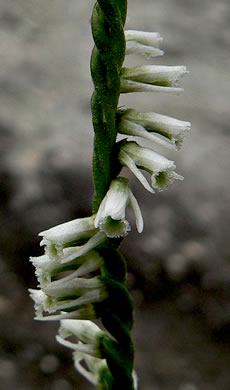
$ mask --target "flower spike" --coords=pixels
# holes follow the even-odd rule
[[[139,112],[132,109],[119,109],[118,104],[121,93],[137,92],[182,92],[178,81],[187,73],[186,66],[145,65],[132,67],[122,67],[126,54],[139,54],[150,58],[164,55],[160,47],[162,39],[159,33],[130,30],[124,31],[127,7],[127,0],[98,0],[94,6],[91,20],[92,32],[95,44],[92,52],[90,67],[94,88],[91,103],[91,108],[94,130],[93,175],[94,186],[93,207],[93,215],[63,223],[40,233],[45,252],[42,256],[30,258],[38,280],[38,288],[29,290],[35,306],[36,320],[45,321],[62,321],[56,340],[72,350],[75,368],[93,384],[101,390],[123,389],[128,390],[137,390],[138,384],[137,376],[134,370],[134,348],[130,332],[133,325],[133,303],[125,284],[127,269],[126,261],[117,249],[121,242],[131,229],[126,214],[126,208],[130,206],[134,213],[138,233],[143,232],[143,220],[140,208],[126,178],[118,176],[122,166],[128,167],[146,189],[152,193],[164,190],[171,181],[184,179],[175,172],[175,163],[148,148],[127,140],[117,141],[118,133],[146,139],[172,149],[179,149],[185,134],[190,128],[190,123],[152,112]],[[100,321],[106,331],[101,330],[92,320]],[[151,178],[150,184],[143,174],[143,170],[150,174]]]

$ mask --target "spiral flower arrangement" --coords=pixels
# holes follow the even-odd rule
[[[134,212],[137,230],[140,234],[143,229],[143,218],[137,201],[129,185],[128,179],[119,175],[122,168],[127,167],[150,193],[164,190],[173,180],[183,180],[182,176],[175,172],[174,162],[128,138],[137,136],[170,148],[179,149],[185,135],[190,128],[190,123],[152,112],[141,112],[131,109],[117,109],[120,93],[141,92],[181,92],[177,81],[188,72],[184,66],[172,66],[146,65],[129,68],[122,67],[125,55],[138,54],[150,57],[160,56],[164,53],[159,47],[162,39],[158,33],[144,32],[132,30],[124,31],[127,8],[127,0],[98,0],[94,7],[91,21],[93,38],[95,43],[91,59],[91,73],[94,84],[94,90],[91,101],[93,126],[95,134],[93,160],[94,196],[91,216],[67,222],[40,233],[42,238],[41,245],[45,247],[44,255],[32,259],[40,289],[31,289],[30,294],[35,303],[36,319],[43,321],[59,320],[60,326],[57,342],[73,350],[74,365],[80,373],[101,390],[132,390],[137,389],[137,377],[134,370],[134,348],[130,332],[133,325],[133,303],[125,286],[126,274],[126,261],[117,249],[131,228],[126,218],[126,209],[129,205]],[[125,140],[117,141],[117,134],[128,135]],[[150,183],[143,174],[142,169],[150,174]],[[96,319],[101,321],[104,330],[94,323]]]

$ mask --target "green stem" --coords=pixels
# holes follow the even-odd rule
[[[92,15],[92,32],[95,44],[91,58],[91,73],[95,88],[91,100],[92,117],[95,135],[94,142],[93,165],[94,189],[93,212],[96,213],[101,202],[106,194],[111,182],[119,174],[120,166],[116,157],[117,147],[116,140],[117,134],[116,117],[120,92],[120,72],[124,60],[126,44],[123,27],[126,19],[127,5],[127,0],[98,0],[94,7]],[[108,297],[104,302],[96,305],[103,324],[114,338],[103,338],[100,343],[100,349],[107,361],[112,377],[105,370],[98,387],[102,390],[112,390],[120,388],[127,390],[133,390],[133,381],[132,376],[134,357],[134,350],[130,333],[133,323],[133,304],[125,285],[126,265],[124,259],[117,254],[116,249],[120,243],[121,239],[108,239],[99,250],[103,253],[105,261],[101,279],[103,279],[107,289]]]

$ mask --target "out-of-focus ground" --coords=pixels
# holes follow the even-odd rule
[[[230,390],[230,371],[229,332],[230,328],[229,197],[230,191],[229,168],[230,5],[228,0],[134,0],[129,2],[128,16],[126,28],[162,32],[165,56],[154,59],[151,64],[186,65],[191,73],[183,82],[186,91],[179,97],[156,94],[141,94],[122,96],[120,104],[146,111],[154,111],[192,121],[193,127],[179,153],[160,152],[176,161],[177,171],[185,176],[184,182],[175,183],[167,192],[154,195],[149,194],[131,177],[131,184],[143,211],[145,226],[144,233],[140,236],[133,230],[122,246],[127,258],[129,274],[127,283],[136,304],[136,319],[133,333],[136,347],[136,366],[139,376],[141,390]],[[89,102],[92,89],[89,68],[89,61],[92,44],[90,28],[90,17],[93,1],[63,0],[0,0],[0,183],[1,217],[0,240],[0,381],[2,390],[49,390],[86,390],[93,388],[75,372],[71,360],[71,353],[55,343],[56,324],[34,322],[33,305],[28,296],[27,288],[36,286],[32,266],[28,261],[29,255],[41,255],[37,233],[58,223],[89,214],[92,194],[91,163],[93,135]],[[128,64],[150,63],[141,57],[130,58]]]

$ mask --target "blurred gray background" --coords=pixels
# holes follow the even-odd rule
[[[166,55],[149,61],[138,57],[129,57],[127,64],[151,63],[173,65],[186,65],[191,72],[183,81],[185,92],[179,96],[152,94],[137,94],[122,96],[119,104],[146,111],[154,111],[192,122],[192,131],[187,137],[181,151],[172,153],[159,149],[165,156],[175,160],[178,172],[185,176],[185,180],[174,184],[168,191],[154,195],[148,194],[135,179],[130,176],[132,188],[140,203],[145,221],[144,233],[140,236],[133,230],[121,247],[128,260],[128,276],[127,283],[136,305],[136,319],[133,334],[136,346],[136,368],[138,372],[141,390],[229,390],[230,293],[229,196],[229,168],[230,6],[228,0],[131,0],[129,4],[126,28],[160,32],[164,39],[162,47]],[[73,368],[70,352],[55,343],[56,324],[34,322],[33,305],[28,296],[27,288],[36,286],[33,267],[28,261],[28,256],[41,254],[37,232],[73,218],[85,216],[90,213],[92,191],[91,162],[93,135],[89,102],[93,87],[90,77],[89,60],[93,44],[90,29],[90,18],[93,0],[0,0],[0,198],[1,202],[0,257],[0,389],[88,390],[92,388]]]

